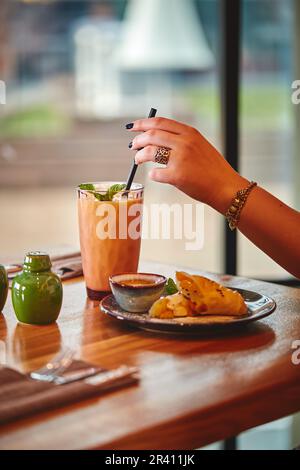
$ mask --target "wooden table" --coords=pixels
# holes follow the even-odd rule
[[[300,410],[300,365],[292,365],[292,341],[300,339],[300,290],[252,280],[235,277],[226,279],[227,284],[261,292],[274,298],[278,305],[274,314],[239,333],[218,337],[179,337],[156,334],[130,329],[100,313],[96,304],[86,300],[84,283],[80,279],[64,285],[64,304],[58,323],[47,327],[26,326],[17,323],[9,300],[0,321],[0,339],[6,343],[8,364],[24,372],[40,367],[65,344],[75,349],[79,358],[109,367],[117,366],[123,363],[138,366],[141,372],[141,380],[139,384],[86,401],[4,426],[0,429],[0,449],[89,449],[93,448],[118,449],[191,449],[238,434],[245,430]],[[143,263],[140,270],[173,275],[176,267]],[[216,279],[225,280],[217,276],[210,276]]]

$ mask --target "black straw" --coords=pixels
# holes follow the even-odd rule
[[[135,162],[135,160],[134,160],[128,177],[126,185],[126,190],[130,190],[131,186],[137,170],[138,166]],[[156,116],[157,110],[153,108],[151,108],[148,118],[152,118]]]

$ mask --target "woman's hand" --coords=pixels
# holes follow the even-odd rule
[[[168,147],[171,151],[169,162],[166,168],[153,168],[150,172],[149,176],[152,180],[173,185],[191,197],[207,204],[224,214],[228,208],[232,199],[237,191],[247,186],[248,182],[237,173],[217,150],[195,129],[179,122],[163,118],[141,119],[126,126],[132,132],[143,132],[133,139],[131,148],[136,151],[135,160],[138,165],[146,162],[155,161],[155,157],[158,147]]]
[[[150,161],[155,161],[155,155],[158,147],[168,147],[171,151],[169,162],[166,168],[153,168],[150,173],[150,178],[156,181],[172,184],[190,196],[211,206],[224,215],[237,191],[248,186],[249,182],[238,174],[212,145],[196,130],[178,122],[162,118],[153,118],[137,121],[126,126],[130,130],[143,133],[134,138],[131,148],[137,151],[135,159],[138,164]],[[238,228],[246,236],[255,244],[284,268],[300,279],[300,213],[287,206],[262,188],[257,187],[250,195],[241,213]]]

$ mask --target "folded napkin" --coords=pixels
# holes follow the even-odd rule
[[[72,365],[65,371],[66,377],[70,370],[76,371],[85,368],[95,367],[96,371],[94,375],[88,378],[67,384],[60,385],[31,379],[29,375],[22,374],[15,370],[5,367],[0,367],[0,425],[9,422],[66,405],[99,395],[105,391],[109,391],[121,386],[129,385],[136,382],[137,378],[134,374],[130,374],[130,369],[125,366],[121,368],[113,370],[103,369],[97,366],[80,361],[73,361]]]
[[[83,275],[81,256],[80,252],[76,252],[72,253],[69,253],[65,255],[55,256],[51,257],[52,266],[52,270],[63,280],[79,277]],[[23,267],[22,263],[15,260],[9,264],[5,264],[8,273],[8,277],[11,285],[11,282],[14,277],[21,272]]]
[[[58,274],[62,280],[64,280],[82,276],[83,274],[81,257],[80,253],[67,258],[55,260],[52,260],[52,270]]]

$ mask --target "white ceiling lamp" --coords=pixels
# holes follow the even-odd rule
[[[166,71],[181,70],[199,71],[210,69],[214,64],[214,58],[206,40],[198,14],[193,0],[129,0],[125,15],[122,42],[117,55],[121,68],[128,70],[162,70]]]

